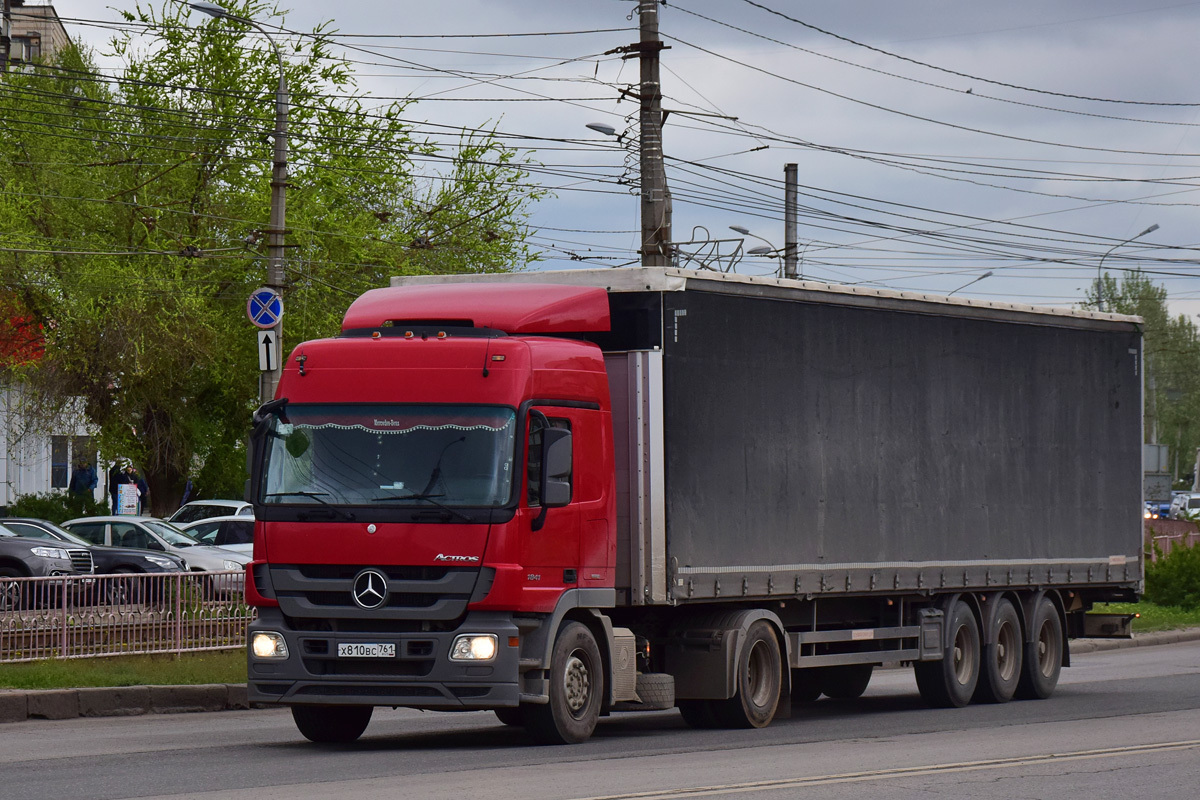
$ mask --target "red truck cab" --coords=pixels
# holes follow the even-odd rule
[[[288,359],[276,397],[255,415],[250,492],[258,524],[246,595],[259,613],[249,632],[249,693],[251,702],[291,705],[300,731],[317,740],[356,738],[376,705],[445,709],[515,709],[520,702],[551,714],[544,673],[560,622],[569,611],[614,605],[615,500],[610,400],[603,356],[597,345],[569,335],[609,329],[608,301],[603,288],[520,285],[373,289],[348,308],[340,336],[300,344]],[[577,661],[595,696],[582,698],[590,717],[604,700],[598,646]],[[558,723],[548,720],[548,740],[569,740]]]

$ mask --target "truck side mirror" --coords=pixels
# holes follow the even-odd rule
[[[536,531],[542,529],[549,508],[567,506],[571,499],[571,474],[573,458],[571,433],[569,429],[547,427],[542,430],[541,457],[541,469],[539,491],[541,510],[537,517],[531,522],[531,530]]]

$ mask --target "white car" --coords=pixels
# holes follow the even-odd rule
[[[240,500],[211,499],[207,500],[192,501],[184,505],[171,515],[166,521],[178,526],[204,519],[213,517],[234,515],[247,516],[253,516],[253,507],[247,502]]]
[[[1168,515],[1171,519],[1182,520],[1191,520],[1200,519],[1200,493],[1184,492],[1175,496],[1172,500]]]
[[[253,537],[255,521],[253,516],[239,515],[212,517],[180,526],[182,530],[204,544],[242,553],[248,557],[253,553]]]

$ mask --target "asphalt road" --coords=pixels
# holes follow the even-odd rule
[[[850,799],[876,795],[898,800],[937,798],[1082,800],[1192,798],[1200,787],[1200,642],[1080,654],[1052,699],[934,711],[921,705],[909,669],[878,672],[864,698],[849,703],[823,700],[759,731],[693,731],[673,711],[617,715],[602,721],[594,739],[577,747],[533,747],[522,732],[500,726],[489,713],[440,714],[380,709],[363,739],[351,746],[314,746],[298,736],[286,711],[249,711],[11,723],[0,728],[0,798],[55,800],[185,796],[255,800],[303,798],[432,798],[521,800],[648,800],[702,797]]]

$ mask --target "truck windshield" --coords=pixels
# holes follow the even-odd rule
[[[269,504],[444,506],[469,508],[496,507],[506,504],[511,495],[516,414],[511,408],[480,406],[352,405],[287,405],[285,419],[272,417],[263,472],[262,502]]]

